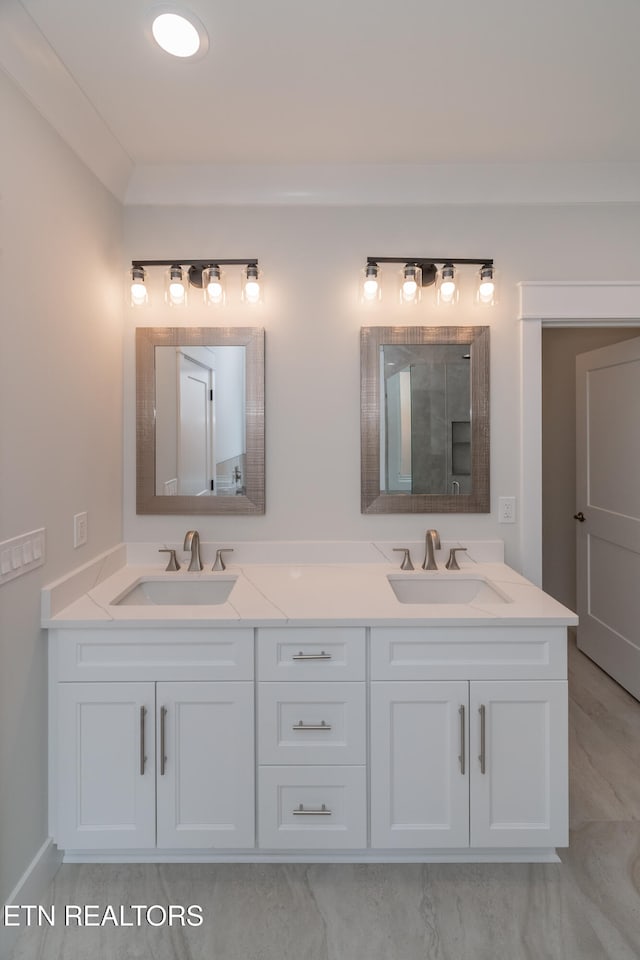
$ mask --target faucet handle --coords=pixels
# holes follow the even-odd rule
[[[393,552],[402,552],[404,555],[400,565],[400,569],[412,571],[414,568],[411,558],[410,554],[410,550],[407,548],[393,548]]]
[[[213,571],[223,571],[226,569],[226,565],[222,556],[223,553],[230,552],[234,552],[232,548],[221,548],[216,551],[216,555],[214,564],[212,568]]]
[[[446,569],[453,570],[461,570],[457,560],[456,554],[461,551],[465,551],[468,549],[465,547],[451,547],[450,550],[449,557],[445,565]]]
[[[169,560],[166,568],[164,569],[167,571],[176,571],[180,569],[180,565],[177,560],[176,549],[163,548],[157,552],[165,552],[170,554]]]

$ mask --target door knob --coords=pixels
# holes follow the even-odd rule
[[[574,515],[574,519],[578,520],[580,522],[585,522],[585,518],[583,513],[581,511]]]

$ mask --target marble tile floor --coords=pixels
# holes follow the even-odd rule
[[[63,865],[44,904],[55,904],[60,916],[66,904],[199,904],[205,920],[200,927],[153,927],[144,922],[138,927],[31,927],[22,930],[11,960],[138,960],[474,960],[640,960],[640,705],[572,645],[570,661],[571,844],[561,854],[562,864],[449,865]]]

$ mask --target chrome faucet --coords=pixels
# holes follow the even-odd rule
[[[428,529],[426,533],[425,546],[425,556],[422,568],[426,570],[437,570],[438,568],[435,559],[434,549],[440,549],[441,545],[440,538],[438,531],[434,529]]]
[[[191,530],[186,533],[184,541],[183,550],[191,550],[191,556],[188,568],[189,571],[201,571],[203,567],[200,555],[200,538],[197,530]]]

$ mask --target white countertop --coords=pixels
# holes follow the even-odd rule
[[[414,573],[400,571],[398,560],[390,563],[382,551],[373,562],[256,562],[228,563],[225,574],[213,574],[209,564],[202,573],[188,572],[184,567],[177,573],[165,573],[162,563],[135,563],[127,562],[126,551],[120,548],[82,569],[74,579],[75,593],[69,579],[44,589],[42,626],[50,628],[80,628],[250,626],[294,624],[307,625],[488,625],[576,625],[577,616],[502,562],[461,560],[459,573],[444,570],[445,549],[437,553],[439,572],[423,572],[417,565]],[[209,605],[118,605],[113,602],[141,579],[210,579],[238,576],[226,602]],[[402,603],[396,598],[387,576],[431,579],[484,578],[507,598],[493,603],[485,597],[465,603]]]

